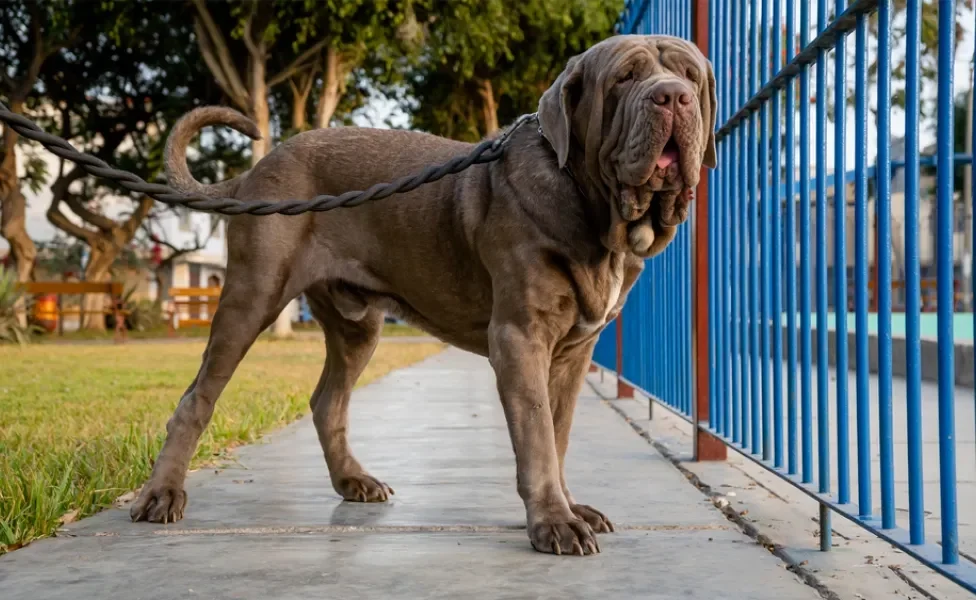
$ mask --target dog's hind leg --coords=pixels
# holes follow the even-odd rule
[[[261,267],[268,276],[259,276],[232,250],[225,287],[222,291],[212,323],[210,335],[197,376],[185,392],[167,425],[167,436],[148,481],[130,508],[130,516],[133,521],[169,522],[181,519],[188,499],[183,487],[186,472],[200,436],[210,421],[217,400],[239,363],[260,333],[272,323],[287,303],[301,291],[302,287],[294,272],[286,280],[286,254],[274,265],[266,261]],[[244,252],[255,252],[249,258],[253,261],[262,248],[255,246]]]
[[[347,439],[348,421],[348,407],[353,387],[368,363],[379,341],[383,322],[383,312],[362,303],[360,308],[343,305],[351,303],[347,299],[336,297],[325,289],[306,292],[312,314],[322,325],[325,332],[327,354],[323,373],[310,401],[315,426],[325,457],[334,489],[346,500],[365,502],[385,502],[393,492],[391,488],[368,473],[353,455]],[[351,311],[358,313],[355,320],[346,317]]]

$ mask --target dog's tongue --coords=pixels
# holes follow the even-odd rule
[[[662,169],[666,168],[678,160],[678,151],[671,149],[665,149],[657,160],[656,165],[657,167]]]

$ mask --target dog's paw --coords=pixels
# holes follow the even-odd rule
[[[394,493],[393,489],[384,483],[367,474],[362,474],[354,476],[341,477],[334,481],[334,486],[336,490],[345,500],[359,502],[386,502]]]
[[[575,504],[570,507],[574,515],[583,520],[597,533],[607,533],[615,531],[613,524],[602,512],[590,506],[581,504]]]
[[[563,521],[545,521],[529,527],[529,538],[534,549],[540,552],[561,555],[565,554],[582,556],[600,553],[600,548],[594,531],[586,521],[578,517],[574,517]]]
[[[139,496],[130,508],[130,517],[133,522],[144,521],[164,524],[181,520],[188,501],[187,495],[181,486],[154,486],[150,483],[145,486]]]

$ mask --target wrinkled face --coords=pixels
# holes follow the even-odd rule
[[[557,153],[561,168],[570,160],[571,153],[580,153],[589,180],[600,189],[611,210],[611,225],[605,241],[610,249],[633,252],[646,258],[662,251],[675,235],[677,226],[687,218],[692,190],[699,182],[701,166],[714,167],[715,83],[711,65],[694,45],[675,36],[613,36],[570,60],[566,69],[540,100],[539,117],[544,133]]]

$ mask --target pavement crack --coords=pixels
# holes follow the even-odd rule
[[[939,598],[924,588],[924,587],[917,583],[902,570],[899,566],[893,565],[889,565],[889,569],[901,580],[928,600],[939,600]]]

